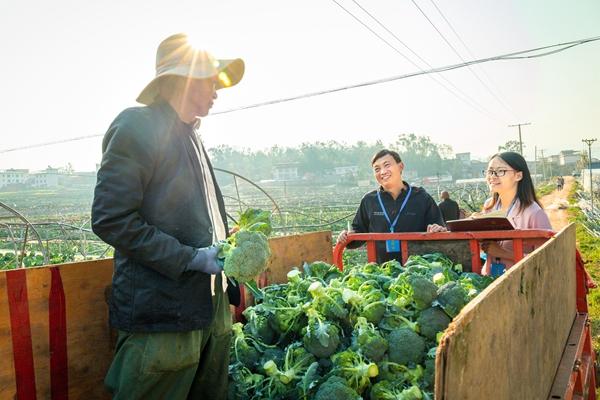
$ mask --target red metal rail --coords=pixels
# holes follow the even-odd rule
[[[540,240],[545,241],[554,236],[553,232],[545,230],[506,230],[502,231],[460,232],[422,233],[359,233],[349,234],[347,243],[354,241],[365,241],[367,245],[367,254],[369,263],[376,260],[375,241],[396,240],[400,240],[403,260],[403,264],[408,259],[408,241],[432,241],[455,240],[465,240],[469,241],[471,252],[472,272],[481,273],[480,246],[480,242],[486,240],[512,240],[515,263],[524,257],[523,248],[523,241],[536,240]],[[342,255],[347,244],[338,244],[334,249],[333,260],[340,270],[343,266]]]

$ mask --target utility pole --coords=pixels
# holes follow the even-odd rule
[[[542,149],[540,150],[541,154],[542,168],[543,181],[545,181],[546,180],[545,167],[544,150]]]
[[[595,139],[582,139],[582,142],[586,143],[588,146],[588,164],[589,166],[590,184],[591,211],[593,215],[594,208],[593,210],[593,202],[594,198],[593,185],[592,165],[591,148],[592,144],[598,139],[593,138]]]
[[[519,138],[520,154],[523,155],[523,148],[521,130],[521,126],[531,125],[532,124],[528,122],[526,123],[521,123],[507,126],[510,127],[518,127],[519,134]]]
[[[534,149],[534,187],[537,187],[537,146],[535,146]]]

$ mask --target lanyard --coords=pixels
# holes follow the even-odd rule
[[[394,229],[398,221],[399,217],[401,213],[405,207],[408,200],[410,196],[412,191],[412,188],[409,184],[409,189],[407,194],[401,206],[397,216],[396,217],[392,223],[387,213],[380,195],[380,191],[378,189],[377,193],[377,197],[379,201],[382,211],[386,219],[390,225],[390,232],[394,233]]]
[[[514,206],[516,202],[517,198],[516,195],[515,197],[512,201],[510,206],[508,210],[507,209],[506,217],[508,217]],[[496,210],[499,210],[500,208],[500,202],[499,200],[496,206]]]

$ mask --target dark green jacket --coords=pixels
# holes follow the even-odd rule
[[[210,276],[200,272],[186,272],[185,267],[191,261],[196,248],[211,246],[213,234],[204,192],[201,167],[190,138],[195,134],[191,126],[182,122],[167,102],[159,102],[150,106],[126,109],[113,122],[104,137],[102,162],[98,173],[92,209],[92,229],[101,239],[115,248],[115,267],[109,304],[111,326],[130,332],[147,332],[186,331],[204,328],[210,324],[212,317]],[[230,299],[234,305],[239,300],[239,290],[231,285]],[[226,216],[221,191],[216,187],[221,215]]]

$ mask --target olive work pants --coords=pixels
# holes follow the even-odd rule
[[[231,337],[231,315],[227,294],[217,289],[213,300],[214,317],[210,326],[205,329],[187,332],[143,333],[132,333],[119,331],[114,358],[104,381],[105,385],[115,400],[155,399],[182,400],[218,400],[227,399],[228,371]]]

